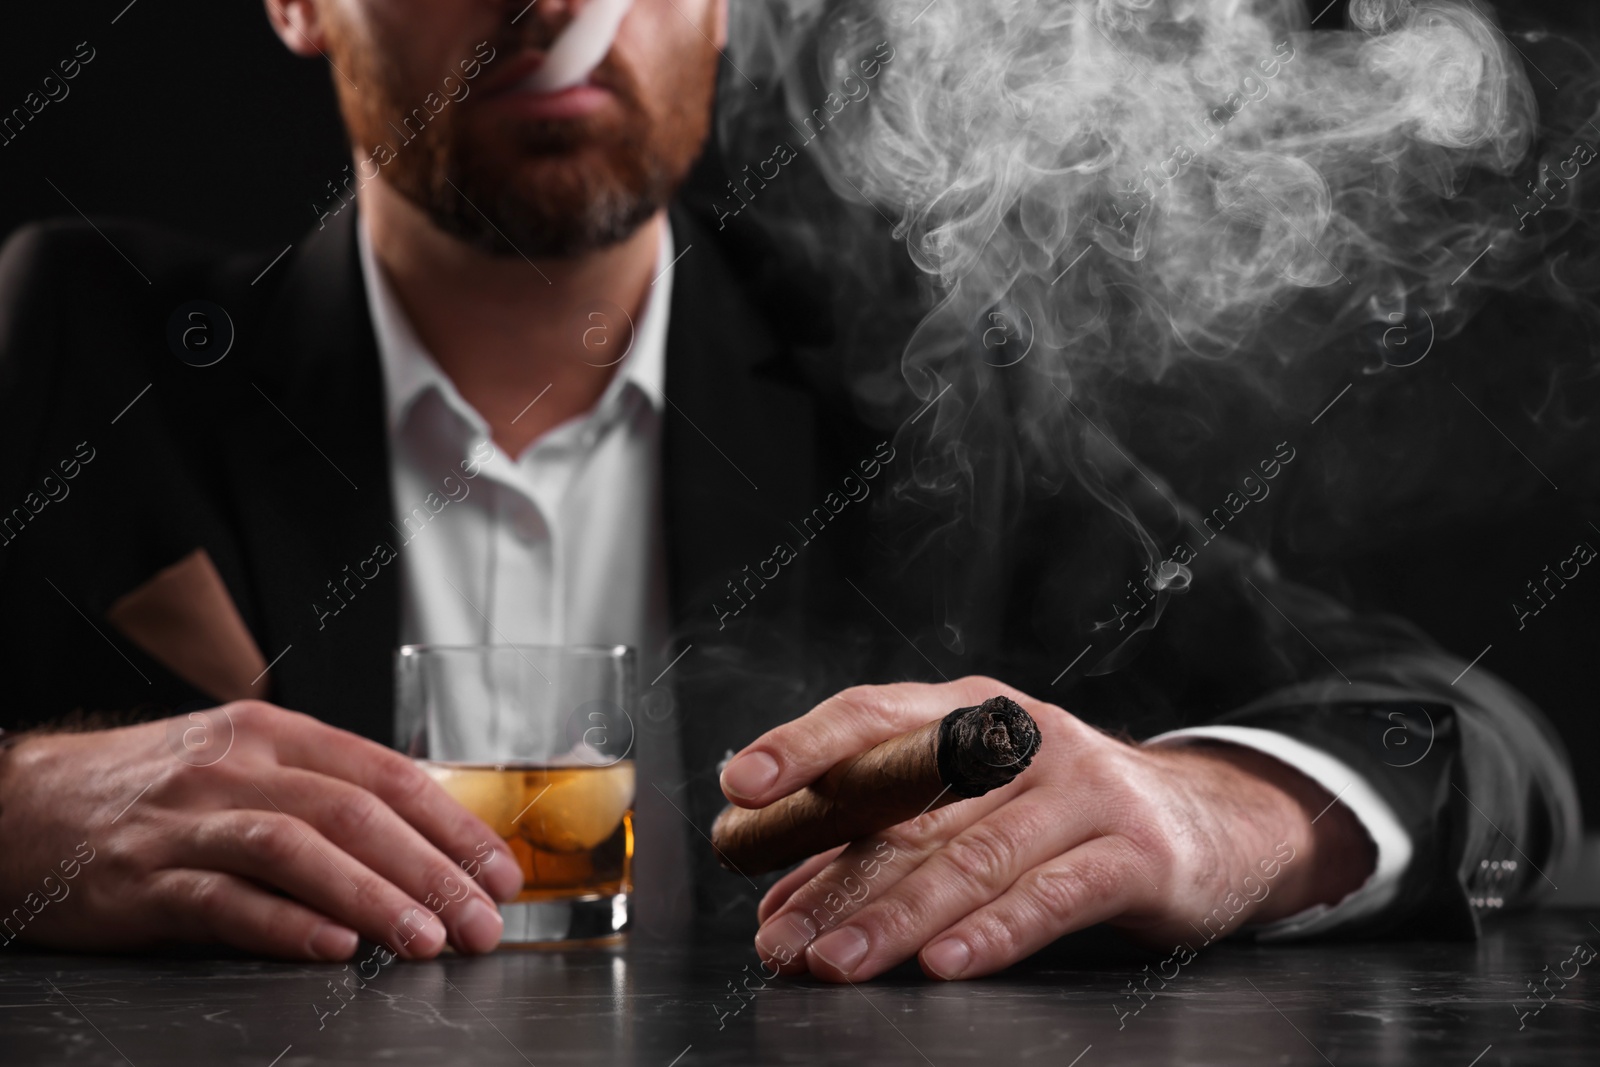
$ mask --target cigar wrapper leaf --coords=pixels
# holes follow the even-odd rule
[[[815,782],[761,809],[725,808],[712,829],[712,844],[723,867],[748,875],[777,870],[834,847],[865,838],[939,807],[981,795],[1008,784],[1030,764],[1042,740],[1036,723],[1018,704],[1000,695],[974,707],[962,708],[835,764]]]

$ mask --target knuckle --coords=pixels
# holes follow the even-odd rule
[[[1091,881],[1084,878],[1085,871],[1081,869],[1036,870],[1025,876],[1019,888],[1024,899],[1044,917],[1064,918],[1080,913],[1092,897]]]
[[[1138,762],[1136,754],[1122,750],[1119,746],[1094,753],[1093,758],[1080,760],[1073,768],[1073,792],[1116,819],[1124,821],[1140,821],[1153,805],[1152,792],[1153,783],[1147,769]]]
[[[1121,835],[1127,842],[1129,850],[1137,857],[1164,869],[1169,869],[1177,862],[1178,848],[1171,828],[1161,820],[1142,812],[1126,820],[1126,826]]]
[[[865,720],[875,723],[898,722],[898,703],[890,695],[888,686],[858,685],[842,690],[826,703],[834,705],[856,720]]]
[[[1126,788],[1113,793],[1115,809],[1110,828],[1112,834],[1124,840],[1129,850],[1137,861],[1155,865],[1162,869],[1169,869],[1177,862],[1185,827],[1159,801],[1136,789]]]
[[[858,920],[858,924],[872,928],[878,934],[873,940],[898,945],[911,943],[917,940],[919,933],[924,940],[928,934],[925,928],[925,913],[918,901],[904,894],[896,893],[886,896],[862,913]]]
[[[412,796],[426,792],[431,788],[438,788],[432,778],[411,758],[395,750],[364,738],[354,738],[357,743],[353,756],[369,765],[372,771],[373,789],[381,795],[389,797]]]
[[[1085,728],[1084,724],[1073,715],[1056,705],[1037,702],[1022,703],[1024,708],[1038,727],[1042,760],[1053,762],[1064,756],[1070,755],[1081,759],[1094,749],[1080,737]]]
[[[115,871],[125,875],[153,870],[159,858],[150,847],[148,840],[137,834],[117,833],[107,837],[103,843],[96,842],[96,867],[103,871]]]
[[[1057,705],[1035,702],[1029,709],[1034,716],[1047,743],[1054,741],[1055,747],[1072,752],[1075,767],[1114,761],[1120,754],[1138,750],[1123,737],[1087,722],[1070,711]]]
[[[221,709],[233,722],[241,726],[248,725],[259,725],[270,719],[274,713],[280,711],[275,706],[261,700],[240,700],[224,705]]]
[[[952,692],[965,694],[958,698],[962,703],[983,701],[996,696],[1003,696],[1025,707],[1038,719],[1038,710],[1046,705],[1003,681],[988,675],[977,674],[964,676],[948,684],[934,687],[939,693]]]
[[[174,761],[169,773],[171,790],[177,795],[187,798],[231,791],[245,779],[246,768],[238,761],[225,759],[192,763],[180,759]]]
[[[820,751],[858,752],[865,746],[859,742],[863,736],[893,734],[917,723],[916,705],[898,697],[895,692],[905,687],[893,685],[858,685],[842,690],[827,698],[803,717],[773,728],[758,741],[759,746],[776,757],[781,764],[806,763]]]
[[[784,910],[811,917],[815,923],[821,923],[824,917],[841,912],[839,904],[846,899],[842,891],[825,875],[819,875],[796,892],[785,905]]]
[[[913,854],[920,843],[913,832],[915,828],[914,823],[905,823],[885,830],[876,835],[877,843],[873,849],[873,857],[886,864],[903,854]],[[882,855],[884,848],[888,848],[888,857]]]
[[[381,818],[381,804],[374,797],[359,790],[341,790],[326,807],[324,814],[325,826],[330,836],[345,840],[358,840],[369,836]]]
[[[202,872],[189,881],[183,896],[183,905],[189,909],[208,927],[215,928],[223,917],[226,904],[228,885],[224,876],[216,872]]]
[[[141,798],[161,804],[181,802],[187,795],[192,776],[184,773],[192,768],[178,761],[163,761]]]
[[[890,883],[912,870],[940,846],[942,838],[920,824],[926,821],[926,815],[923,819],[889,828],[853,846],[845,854],[845,858],[852,861],[852,870],[860,875],[869,884],[888,874]]]
[[[1065,756],[1074,777],[1104,788],[1119,790],[1135,769],[1128,765],[1126,757],[1133,750],[1118,739],[1084,723],[1066,712],[1062,719],[1048,720],[1041,726],[1055,735],[1057,754]]]
[[[1007,833],[995,827],[980,824],[972,827],[945,845],[942,855],[942,862],[971,884],[986,888],[995,888],[1004,882],[1015,852]]]
[[[1024,954],[1027,942],[1026,930],[1033,920],[1014,909],[994,907],[983,911],[971,921],[970,932],[975,956],[992,959],[1008,960]]]
[[[270,751],[270,745],[277,740],[306,728],[308,724],[318,722],[310,716],[283,708],[263,700],[243,700],[230,703],[218,709],[226,722],[226,728],[235,736],[246,742],[254,742]]]
[[[271,864],[284,864],[293,860],[299,851],[300,841],[288,817],[269,812],[246,820],[237,835],[240,847]]]
[[[880,834],[889,844],[895,855],[903,853],[922,858],[940,848],[959,828],[963,813],[953,810],[956,806],[952,805],[926,813],[918,818]]]
[[[952,685],[965,689],[986,691],[993,695],[997,694],[1006,696],[1013,699],[1023,696],[1018,690],[990,676],[981,674],[965,675],[957,680]]]
[[[832,894],[826,894],[807,901],[804,910],[797,909],[792,913],[795,921],[801,922],[811,937],[818,937],[840,924],[849,914],[848,908],[843,907],[836,909],[828,906],[828,901]]]
[[[1128,868],[1130,864],[1126,857],[1119,856],[1098,857],[1091,861],[1078,864],[1069,883],[1076,887],[1075,906],[1081,908],[1090,906],[1093,902],[1114,899],[1132,884],[1144,885],[1144,878],[1130,874]]]
[[[431,789],[437,790],[446,797],[450,795],[410,758],[392,750],[380,749],[382,780],[399,795],[415,796]]]

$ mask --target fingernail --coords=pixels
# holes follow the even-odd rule
[[[951,938],[940,941],[924,950],[922,960],[925,967],[942,979],[951,980],[958,978],[968,966],[971,956],[970,950],[966,944],[958,939]]]
[[[468,900],[464,906],[457,930],[457,935],[462,951],[476,953],[490,952],[498,945],[505,924],[497,908],[474,898]]]
[[[765,792],[777,779],[779,768],[775,758],[763,752],[752,752],[736,758],[725,767],[721,777],[722,786],[728,794],[744,799],[755,799]]]
[[[758,931],[755,941],[758,952],[762,958],[786,964],[799,956],[804,950],[809,939],[806,931],[797,923],[791,914],[763,925]]]
[[[446,939],[446,930],[441,921],[431,913],[413,908],[392,925],[398,938],[401,953],[407,958],[432,956],[442,948]]]
[[[514,875],[514,883],[509,884],[495,896],[502,902],[514,902],[524,889],[524,880],[521,867],[507,847],[494,850],[489,859],[484,864],[485,869],[497,861],[497,871],[508,871],[512,873],[504,875],[497,873],[495,877],[508,881]],[[491,879],[485,878],[485,884]]]
[[[857,966],[868,951],[869,945],[866,936],[854,927],[844,927],[814,942],[809,950],[825,963],[842,974],[848,974]]]
[[[323,923],[312,934],[308,941],[308,949],[311,955],[320,960],[331,961],[346,959],[353,954],[358,944],[358,936],[353,930],[331,923]]]

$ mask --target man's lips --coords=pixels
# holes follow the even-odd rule
[[[512,56],[508,56],[500,60],[482,86],[480,91],[486,96],[494,96],[518,86],[532,75],[543,65],[546,54],[546,49],[528,48]]]
[[[483,101],[484,106],[504,110],[511,110],[524,117],[548,120],[577,118],[593,114],[616,98],[609,90],[590,84],[582,84],[554,92],[508,91]]]
[[[552,92],[540,90],[536,85],[537,75],[546,54],[542,51],[528,51],[508,62],[497,74],[494,80],[484,86],[480,99],[485,105],[512,109],[525,116],[545,119],[574,118],[589,114],[615,99],[615,94],[607,87],[597,84],[593,76],[578,85]]]

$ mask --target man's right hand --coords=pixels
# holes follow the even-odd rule
[[[485,952],[497,945],[503,924],[493,899],[509,900],[521,890],[521,871],[498,834],[449,797],[409,757],[304,715],[245,700],[181,718],[104,731],[29,735],[0,756],[0,936],[58,948],[122,950],[173,942],[222,942],[251,952],[298,959],[343,960],[355,953],[358,934],[411,959],[433,957],[448,942],[461,952]]]

